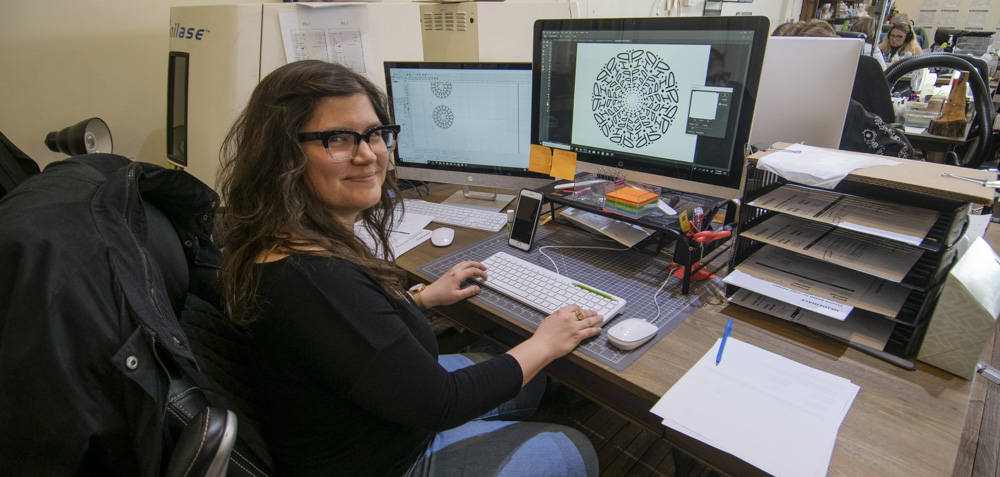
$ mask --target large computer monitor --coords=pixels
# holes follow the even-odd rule
[[[387,92],[395,121],[402,126],[396,153],[396,173],[398,178],[473,186],[484,186],[505,189],[536,188],[552,182],[552,177],[528,171],[530,143],[531,107],[531,63],[498,63],[476,62],[454,63],[432,62],[385,62]]]
[[[768,38],[767,54],[763,65],[749,144],[758,147],[766,147],[778,141],[838,149],[850,101],[863,40],[856,38],[838,38],[780,36]]]
[[[767,17],[718,17],[538,20],[535,25],[531,143],[577,152],[578,170],[595,171],[603,166],[628,171],[628,178],[669,188],[727,198],[739,198],[744,159],[769,27]]]

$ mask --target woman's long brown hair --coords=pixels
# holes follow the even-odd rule
[[[297,139],[300,128],[312,117],[322,98],[367,94],[381,123],[390,124],[386,96],[364,77],[338,64],[314,60],[306,60],[287,64],[267,75],[254,90],[247,105],[228,133],[220,153],[221,165],[218,184],[224,203],[220,232],[224,255],[220,280],[221,291],[229,318],[237,324],[246,324],[257,318],[255,263],[265,252],[286,253],[306,253],[344,258],[360,266],[391,293],[400,296],[406,284],[406,274],[393,263],[388,240],[388,233],[399,191],[389,176],[382,186],[380,203],[362,213],[361,219],[379,243],[378,257],[327,211],[323,201],[312,193],[305,179],[305,155]]]

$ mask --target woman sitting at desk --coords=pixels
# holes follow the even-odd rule
[[[387,253],[377,257],[352,233],[357,219],[378,238],[379,250],[389,251],[388,228],[400,193],[385,171],[400,127],[391,125],[385,96],[364,77],[340,65],[310,60],[287,64],[262,79],[225,140],[220,185],[226,204],[223,244],[226,250],[220,282],[230,319],[249,328],[262,408],[270,411],[264,416],[265,436],[280,475],[441,475],[461,469],[467,475],[597,475],[597,460],[593,447],[582,434],[570,428],[542,423],[497,421],[537,404],[538,397],[521,390],[544,388],[544,376],[537,373],[551,361],[572,351],[580,341],[598,334],[602,317],[571,304],[544,319],[532,337],[505,353],[476,363],[460,354],[439,356],[434,333],[418,308],[451,304],[479,292],[478,286],[460,287],[465,280],[488,275],[482,264],[464,261],[430,285],[411,293],[405,292],[406,276]]]
[[[882,52],[886,60],[891,63],[907,57],[922,54],[922,49],[914,33],[911,25],[906,22],[898,21],[893,23],[891,28],[883,41],[879,44],[879,48]]]

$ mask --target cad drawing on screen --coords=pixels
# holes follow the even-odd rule
[[[451,127],[454,121],[454,112],[447,106],[442,104],[436,107],[433,112],[433,120],[436,126],[442,129],[447,129]]]
[[[452,84],[449,82],[431,82],[430,87],[433,93],[437,98],[444,99],[451,95],[452,88]]]
[[[462,185],[464,194],[469,185],[517,190],[524,188],[534,189],[552,182],[552,177],[529,170],[532,63],[464,62],[387,62],[385,66],[387,94],[390,100],[394,119],[407,132],[400,135],[395,158],[397,179],[440,182]],[[486,194],[492,200],[495,194]]]
[[[624,51],[609,59],[600,70],[593,85],[592,104],[593,117],[602,134],[616,144],[629,148],[641,148],[661,139],[671,126],[678,110],[679,94],[677,80],[668,63],[654,52],[637,48]]]

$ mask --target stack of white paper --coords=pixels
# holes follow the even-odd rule
[[[662,418],[665,425],[735,456],[774,476],[826,476],[839,428],[859,390],[858,386],[845,379],[798,363],[729,337],[720,365],[715,364],[719,341],[658,401],[651,411]]]
[[[433,220],[432,216],[413,213],[408,213],[401,217],[397,209],[396,222],[392,225],[389,238],[393,256],[398,257],[430,238],[432,232],[423,228]],[[361,221],[355,223],[355,235],[373,251],[377,256],[381,256],[377,242]]]

